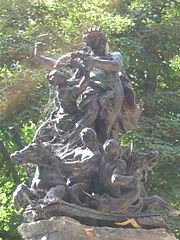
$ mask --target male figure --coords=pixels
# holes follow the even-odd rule
[[[118,141],[113,139],[110,139],[105,142],[103,146],[105,154],[105,158],[101,160],[100,165],[100,180],[103,191],[101,191],[107,193],[111,196],[116,198],[121,196],[121,186],[125,186],[128,185],[134,181],[134,176],[127,176],[126,173],[126,163],[121,157],[120,149]]]
[[[68,78],[64,73],[64,72],[56,70],[52,70],[47,76],[48,81],[51,85],[56,86],[57,86],[57,97],[60,106],[59,111],[60,114],[67,114],[65,113],[72,115],[76,114],[78,110],[76,101],[77,99],[80,95],[87,87],[89,83],[89,72],[81,63],[77,66],[80,67],[84,73],[83,77],[80,79],[68,79]]]
[[[41,63],[45,64],[49,68],[55,68],[48,75],[47,77],[50,84],[57,87],[57,97],[59,108],[60,109],[54,112],[53,114],[58,122],[56,127],[63,130],[66,132],[72,130],[70,134],[70,132],[64,137],[64,141],[76,139],[80,132],[84,127],[94,127],[94,124],[99,108],[96,98],[92,98],[88,106],[83,109],[78,109],[76,101],[79,96],[85,91],[89,83],[89,62],[84,60],[82,65],[78,56],[79,52],[68,54],[63,56],[57,60],[44,56],[43,50],[45,46],[41,43],[37,43],[35,46],[35,55]],[[81,72],[80,73],[81,79],[77,79],[78,74],[74,75],[74,78],[70,79],[66,76],[62,70],[61,71],[55,70],[70,63]],[[73,60],[74,58],[78,58],[78,60]]]
[[[87,45],[91,47],[94,53],[90,58],[91,65],[95,68],[90,75],[91,79],[101,88],[105,89],[106,93],[100,100],[102,108],[100,115],[99,124],[97,120],[97,129],[100,129],[98,134],[101,141],[103,142],[107,139],[114,138],[118,139],[119,132],[127,132],[131,130],[136,126],[144,106],[136,104],[134,91],[132,87],[132,83],[128,77],[121,73],[121,71],[123,64],[123,59],[121,53],[108,53],[108,44],[106,39],[102,33],[97,29],[93,30],[95,31],[90,31],[84,34],[84,39]],[[100,128],[104,129],[105,134],[103,134],[103,130]],[[123,92],[121,91],[123,86]]]
[[[86,88],[89,82],[89,70],[79,63],[78,66],[82,70],[83,74],[82,78],[78,79],[68,79],[67,75],[63,71],[53,70],[47,75],[47,79],[50,84],[57,87],[56,110],[51,113],[51,118],[47,120],[44,124],[39,127],[34,138],[34,142],[38,139],[45,141],[50,141],[50,140],[54,141],[60,138],[66,139],[69,136],[63,135],[66,131],[67,132],[73,128],[75,124],[80,118],[81,114],[78,108],[76,100]]]
[[[133,176],[126,176],[126,163],[121,157],[119,145],[117,140],[111,139],[105,142],[103,146],[105,152],[105,156],[100,162],[99,172],[100,178],[100,183],[102,188],[100,193],[103,195],[96,195],[97,203],[97,209],[104,212],[125,213],[132,208],[132,204],[139,198],[141,190],[140,182],[143,175],[142,175],[141,171],[137,170]],[[133,184],[133,188],[125,193],[121,190],[121,186],[127,187],[129,184]]]
[[[95,126],[98,136],[99,140],[104,143],[106,139],[112,138],[112,127],[121,109],[123,102],[124,91],[118,74],[121,69],[122,65],[122,57],[120,53],[116,53],[108,54],[108,44],[106,39],[102,32],[98,28],[84,33],[83,38],[87,46],[91,47],[94,54],[88,57],[85,61],[89,61],[89,63],[93,68],[91,72],[90,71],[90,76],[91,80],[90,85],[99,96],[99,100],[100,108],[99,113],[96,120],[96,126]]]

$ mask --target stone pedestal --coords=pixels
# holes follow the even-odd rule
[[[29,240],[131,240],[129,239],[138,240],[177,240],[173,235],[169,234],[163,229],[154,229],[150,230],[140,229],[124,229],[120,228],[100,227],[91,227],[83,225],[71,218],[67,217],[53,217],[48,220],[43,220],[35,222],[29,223],[25,223],[19,226],[18,230],[24,239]]]

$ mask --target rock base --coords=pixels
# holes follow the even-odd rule
[[[81,224],[77,221],[71,218],[67,217],[53,217],[48,220],[41,220],[36,222],[28,223],[23,224],[18,227],[19,233],[22,235],[23,239],[30,240],[107,240],[131,240],[129,239],[138,240],[176,240],[173,234],[168,234],[163,228],[157,229],[148,230],[142,229],[117,228],[103,227],[94,227],[86,226]]]

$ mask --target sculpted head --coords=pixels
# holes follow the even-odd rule
[[[103,56],[108,54],[109,48],[106,38],[100,28],[101,27],[94,27],[96,28],[89,29],[83,33],[83,39],[87,46],[89,46],[95,54],[99,56]]]
[[[49,83],[50,84],[53,86],[58,86],[63,85],[67,82],[66,81],[68,78],[64,73],[63,71],[53,70],[48,74],[46,75],[48,76],[46,76]]]
[[[95,131],[93,129],[89,128],[85,128],[81,131],[80,136],[80,137],[83,143],[87,146],[93,146],[98,144],[97,136]]]
[[[112,158],[115,157],[119,157],[120,153],[120,148],[119,143],[118,141],[113,139],[110,139],[108,140],[104,143],[103,148],[105,152],[106,155],[112,157]]]

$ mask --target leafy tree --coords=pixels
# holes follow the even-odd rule
[[[17,234],[16,228],[22,220],[20,213],[15,213],[12,204],[12,193],[19,182],[28,180],[24,168],[15,166],[10,161],[9,154],[31,142],[33,134],[40,119],[44,118],[49,108],[48,98],[51,94],[48,90],[44,77],[46,72],[33,57],[34,42],[43,41],[46,45],[46,54],[57,58],[60,54],[81,48],[81,34],[84,28],[94,25],[101,25],[108,37],[112,50],[123,52],[126,72],[131,78],[139,100],[144,102],[144,112],[137,129],[131,133],[120,136],[123,146],[133,139],[135,148],[143,150],[152,149],[160,151],[160,163],[158,167],[149,177],[150,181],[147,182],[147,189],[151,192],[148,194],[156,193],[173,204],[175,208],[180,208],[178,198],[180,191],[178,186],[179,180],[179,157],[178,153],[179,139],[178,133],[179,123],[179,100],[178,79],[180,71],[179,66],[180,59],[178,52],[179,35],[178,30],[178,14],[179,10],[178,1],[160,0],[116,0],[110,1],[100,0],[56,0],[52,1],[34,0],[1,0],[0,19],[1,30],[0,35],[0,90],[1,94],[0,101],[0,183],[0,196],[1,204],[0,209],[1,213],[0,220],[0,239],[21,239]],[[179,238],[178,225],[176,219],[171,218],[170,222],[175,233]]]

